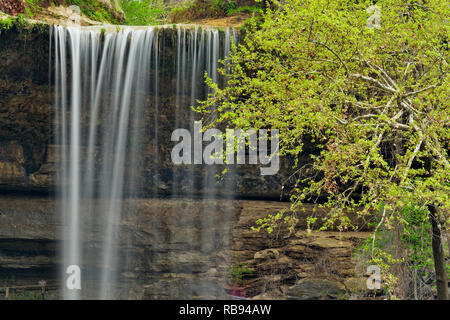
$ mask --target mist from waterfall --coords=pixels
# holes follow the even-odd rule
[[[113,299],[118,297],[117,289],[122,269],[133,257],[123,255],[120,250],[121,240],[120,228],[124,199],[142,194],[142,182],[139,178],[146,139],[153,142],[151,183],[158,187],[162,154],[157,149],[161,142],[159,133],[161,100],[166,98],[169,85],[175,95],[173,121],[174,128],[184,127],[193,130],[195,115],[190,106],[195,104],[197,99],[206,97],[209,89],[200,88],[198,84],[203,82],[205,70],[215,83],[219,80],[217,62],[229,53],[232,41],[237,39],[235,31],[228,28],[223,34],[212,28],[208,29],[177,27],[175,44],[176,57],[171,68],[164,64],[163,48],[167,40],[163,28],[132,29],[127,28],[113,34],[81,28],[68,28],[56,26],[53,30],[55,102],[56,126],[55,143],[60,146],[59,153],[60,160],[58,197],[60,201],[59,209],[63,222],[63,239],[61,276],[63,297],[67,299]],[[191,169],[186,180],[173,172],[172,197],[191,196],[197,178]],[[66,285],[68,266],[80,266],[82,274],[82,290],[69,290]],[[215,166],[209,166],[201,180],[210,197],[215,197],[216,171]],[[146,117],[150,107],[153,122],[149,124]],[[91,243],[94,237],[100,241],[94,248]],[[165,81],[173,79],[170,83],[161,83],[163,72]],[[158,198],[159,193],[156,187],[152,195]],[[195,224],[192,219],[187,218],[186,224]],[[205,227],[212,222],[204,221]]]

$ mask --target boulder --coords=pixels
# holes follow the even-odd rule
[[[366,295],[368,292],[367,283],[367,278],[363,277],[350,277],[344,281],[344,284],[346,288],[352,295],[361,296]]]
[[[259,251],[254,254],[254,259],[257,260],[263,260],[278,259],[280,255],[279,251],[275,249],[268,249],[260,251]]]
[[[344,299],[346,295],[346,291],[344,286],[340,283],[336,281],[325,279],[308,278],[301,280],[295,285],[289,288],[287,292],[287,298],[290,300],[314,300],[337,299]]]

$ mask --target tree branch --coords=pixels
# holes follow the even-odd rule
[[[396,90],[389,86],[383,84],[379,81],[371,77],[362,75],[357,73],[349,75],[352,77],[359,78],[374,83],[383,89],[387,91],[392,93],[396,93]]]
[[[327,45],[324,43],[314,40],[312,42],[320,45],[324,47],[332,53],[338,59],[345,69],[346,71],[347,76],[349,73],[348,67],[346,65],[339,55]]]
[[[422,89],[416,91],[410,92],[404,95],[404,97],[407,97],[418,94],[427,90],[432,89],[430,88],[434,88],[438,85],[434,84],[436,85],[432,85]]]
[[[409,171],[415,158],[417,155],[424,140],[424,137],[422,131],[419,131],[419,141],[416,145],[415,149],[414,149],[413,153],[408,161],[407,165],[400,184],[404,184],[403,183],[406,179]]]

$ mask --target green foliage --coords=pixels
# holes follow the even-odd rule
[[[0,29],[4,30],[8,30],[12,28],[13,26],[13,20],[9,15],[8,17],[1,19],[0,20]]]
[[[298,221],[298,218],[290,214],[286,214],[286,210],[282,210],[275,214],[269,214],[265,217],[256,220],[256,226],[252,226],[251,229],[258,232],[262,229],[267,231],[269,235],[277,228],[279,227],[280,223],[287,225],[290,232],[293,232],[294,228]]]
[[[36,13],[40,11],[41,7],[41,6],[44,2],[44,0],[25,0],[26,4],[25,13],[26,17],[33,18]]]
[[[112,13],[107,10],[102,4],[96,1],[89,1],[71,0],[72,4],[79,5],[81,12],[91,19],[98,21],[105,21],[118,24],[120,22],[114,17]]]
[[[278,9],[268,9],[259,25],[254,19],[247,26],[247,36],[229,60],[228,86],[223,89],[216,88],[215,93],[197,109],[202,113],[217,112],[218,116],[215,124],[226,124],[247,130],[271,127],[280,130],[280,154],[296,158],[302,154],[304,141],[311,140],[320,151],[310,155],[313,170],[300,170],[298,185],[303,186],[295,189],[292,199],[295,205],[327,194],[327,200],[323,206],[330,208],[330,220],[341,222],[341,228],[348,227],[349,219],[344,219],[348,212],[357,211],[365,217],[374,213],[381,202],[385,204],[386,216],[382,223],[388,224],[405,204],[399,199],[414,198],[423,205],[432,204],[439,208],[446,222],[450,208],[450,168],[448,152],[448,142],[450,138],[448,52],[447,39],[450,25],[441,23],[449,18],[449,8],[445,0],[434,1],[422,6],[410,5],[409,1],[384,0],[376,2],[382,9],[382,22],[378,29],[366,27],[370,16],[366,10],[372,1],[355,1],[288,0]]]
[[[221,16],[225,16],[233,14],[234,13],[243,12],[246,10],[239,11],[239,8],[244,8],[242,7],[238,7],[235,1],[221,0],[210,0],[210,5],[211,11],[215,11],[217,15]],[[247,8],[251,8],[250,6],[246,6]]]
[[[233,283],[236,284],[241,285],[243,282],[243,278],[245,274],[249,275],[253,274],[253,268],[249,267],[247,263],[239,262],[237,263],[231,267],[231,275]]]
[[[177,22],[189,20],[193,20],[203,18],[214,18],[219,17],[224,15],[217,6],[212,1],[216,0],[201,1],[203,0],[196,0],[192,2],[181,2],[172,8],[170,14],[170,18],[172,22]]]
[[[100,2],[96,0],[64,0],[65,5],[75,5],[79,7],[82,14],[83,14],[89,18],[96,21],[107,22],[115,24],[119,24],[120,22],[114,15],[105,5]],[[117,5],[115,0],[113,4],[117,9],[121,9]]]
[[[230,16],[241,13],[250,13],[261,14],[263,13],[263,9],[261,5],[257,4],[252,6],[247,5],[241,6],[236,6],[235,2],[229,2],[226,8],[225,7],[226,15]]]
[[[172,22],[187,20],[192,20],[206,18],[219,18],[233,15],[241,13],[262,13],[262,5],[258,3],[252,6],[248,5],[240,6],[233,0],[196,0],[192,2],[181,2],[171,9],[170,15]]]
[[[122,0],[121,3],[122,9],[124,10],[126,19],[126,24],[133,25],[152,25],[159,24],[165,20],[166,10],[163,1],[159,0]]]
[[[382,281],[386,289],[390,296],[394,300],[398,298],[395,295],[395,287],[398,281],[398,277],[393,274],[391,270],[394,265],[399,264],[404,260],[395,258],[394,255],[379,248],[374,248],[372,255],[371,263],[378,266],[381,272]]]
[[[433,258],[430,233],[431,225],[428,216],[429,213],[427,209],[416,205],[407,205],[402,209],[403,227],[403,231],[401,235],[401,240],[408,250],[408,257],[411,262],[411,268],[414,268],[418,270],[423,270],[427,268],[431,268],[433,265]]]
[[[313,229],[313,225],[317,222],[317,217],[313,217],[309,216],[308,218],[307,216],[307,230],[311,230]]]
[[[398,276],[393,271],[393,267],[399,265],[405,261],[403,259],[395,257],[395,241],[392,233],[388,230],[376,231],[373,239],[366,239],[361,246],[356,249],[356,256],[360,263],[362,262],[364,270],[370,265],[375,265],[379,267],[381,272],[381,276],[382,288],[387,295],[392,299],[396,299],[395,288],[398,282]]]
[[[22,14],[18,14],[16,18],[16,20],[17,24],[22,25],[26,25],[26,22],[24,16]]]
[[[366,260],[365,267],[372,264],[379,266],[382,272],[384,286],[387,292],[392,298],[396,297],[395,288],[400,276],[413,283],[424,283],[424,279],[430,279],[434,264],[431,244],[429,214],[427,208],[416,204],[407,204],[402,209],[396,224],[400,230],[398,240],[394,235],[393,231],[387,228],[376,231],[372,239],[367,239],[357,250],[358,260]],[[406,268],[397,268],[394,270],[393,266],[399,266],[402,265]],[[450,270],[449,266],[447,265],[447,274]],[[443,250],[448,250],[446,244]],[[380,220],[375,223],[379,224]]]

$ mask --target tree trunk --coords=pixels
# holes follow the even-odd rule
[[[445,257],[443,249],[441,231],[440,224],[437,218],[436,208],[433,206],[429,206],[430,217],[432,236],[432,245],[433,255],[435,268],[437,291],[437,296],[438,300],[448,300],[448,281],[445,262]]]
[[[446,233],[447,239],[447,247],[448,251],[447,256],[450,260],[450,227],[447,227]]]

